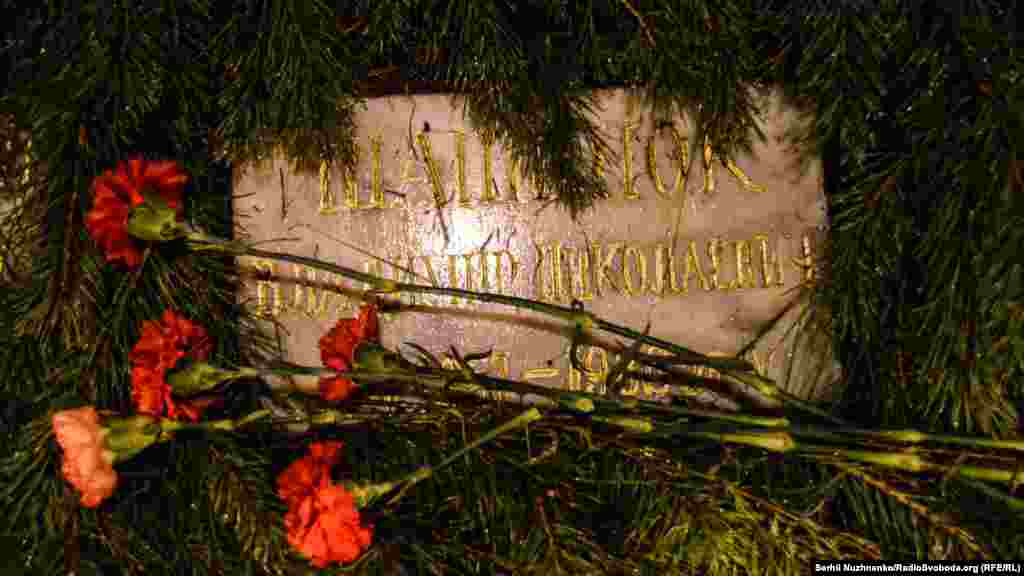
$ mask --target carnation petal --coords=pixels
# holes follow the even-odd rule
[[[350,380],[346,378],[338,376],[338,377],[320,379],[319,385],[321,397],[328,401],[340,401],[344,400],[350,396],[355,387],[354,383]]]
[[[360,340],[375,340],[379,338],[379,324],[377,314],[376,307],[372,305],[368,305],[361,308],[359,318],[357,325],[358,328],[357,335]]]
[[[114,493],[117,483],[117,476],[110,464],[104,457],[105,448],[98,414],[92,406],[57,412],[52,417],[53,430],[63,453],[62,472],[66,480],[80,492],[82,506],[94,507]]]

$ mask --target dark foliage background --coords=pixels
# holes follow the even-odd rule
[[[104,0],[100,2],[4,2],[0,62],[4,72],[3,223],[3,288],[0,292],[0,387],[4,463],[33,448],[36,419],[59,407],[84,402],[119,411],[131,405],[125,358],[143,321],[172,306],[210,328],[220,363],[255,363],[274,354],[273,342],[235,302],[233,262],[217,256],[151,253],[143,268],[129,276],[106,267],[82,226],[90,180],[131,153],[180,161],[194,178],[186,191],[188,218],[215,232],[227,233],[231,166],[256,160],[280,143],[300,170],[354,159],[353,113],[365,97],[405,91],[452,91],[466,96],[466,113],[477,126],[501,139],[561,205],[575,216],[607,195],[587,152],[604,146],[586,114],[594,87],[628,85],[644,92],[663,115],[691,111],[716,148],[729,155],[757,138],[750,88],[778,87],[814,120],[802,143],[824,163],[829,210],[829,270],[812,295],[827,314],[844,374],[832,411],[862,426],[1018,438],[1024,367],[1022,92],[1019,10],[1015,1],[545,0],[382,0],[349,2]],[[1018,501],[982,484],[947,478],[926,490],[904,476],[871,482],[805,462],[699,444],[661,447],[658,456],[611,434],[589,439],[560,429],[549,431],[560,447],[549,461],[526,465],[506,454],[523,453],[522,439],[504,439],[418,488],[396,514],[379,517],[375,550],[359,570],[419,573],[620,573],[677,571],[798,573],[810,557],[967,558],[1021,559],[1024,551]],[[289,573],[303,566],[282,544],[273,475],[294,453],[282,438],[183,436],[134,460],[109,507],[80,512],[51,459],[28,471],[0,465],[3,548],[22,551],[7,573]],[[379,479],[450,452],[496,417],[488,407],[465,406],[463,422],[448,418],[422,431],[383,422],[342,432],[353,478]],[[238,398],[231,409],[249,407],[253,398]]]

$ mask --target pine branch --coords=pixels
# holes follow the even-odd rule
[[[293,574],[298,570],[295,560],[289,557],[289,546],[282,540],[280,515],[267,504],[266,472],[252,463],[242,464],[230,452],[225,452],[223,447],[210,446],[210,456],[215,466],[205,484],[213,516],[226,527],[235,533],[242,553],[253,560],[268,574]]]

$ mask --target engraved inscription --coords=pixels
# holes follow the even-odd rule
[[[422,95],[370,99],[356,118],[357,163],[348,167],[323,162],[317,175],[293,172],[283,158],[272,157],[269,167],[239,167],[235,209],[249,239],[260,242],[295,238],[276,249],[322,259],[398,282],[501,294],[566,306],[577,302],[602,319],[640,331],[649,321],[651,334],[703,352],[737,353],[787,305],[800,286],[816,281],[819,231],[827,224],[817,206],[823,200],[818,163],[800,164],[795,150],[783,142],[800,116],[773,96],[765,100],[761,127],[767,139],[754,142],[750,152],[725,159],[687,114],[665,119],[622,90],[602,91],[593,110],[604,144],[582,143],[590,149],[586,160],[606,183],[609,195],[575,221],[551,202],[552,190],[541,190],[535,178],[525,174],[504,141],[474,129],[448,95]],[[448,295],[399,292],[386,295],[408,305],[381,317],[383,343],[394,349],[411,340],[442,357],[450,349],[493,352],[479,367],[493,375],[576,390],[603,392],[609,368],[616,365],[618,340],[579,349],[582,373],[571,367],[564,323],[524,310]],[[279,323],[290,362],[319,365],[318,339],[338,318],[355,316],[365,284],[293,264],[244,258],[239,261],[257,273],[238,294],[261,318]],[[645,397],[665,395],[699,396],[708,392],[651,380],[650,369],[633,364],[620,392]],[[789,361],[779,338],[756,345],[746,356],[760,370],[777,379]],[[289,205],[287,222],[271,207],[282,201]],[[715,371],[693,369],[695,374],[714,377]]]

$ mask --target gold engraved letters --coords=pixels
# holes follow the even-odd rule
[[[622,295],[627,297],[652,296],[660,299],[687,295],[691,289],[726,292],[753,289],[767,289],[785,286],[783,271],[780,265],[778,240],[760,232],[749,239],[722,240],[719,236],[706,240],[701,247],[696,240],[679,240],[686,253],[680,255],[667,243],[613,242],[574,246],[557,242],[536,246],[533,262],[521,263],[507,250],[440,255],[416,254],[396,257],[386,263],[381,259],[366,259],[362,265],[365,272],[402,282],[410,282],[422,277],[428,284],[525,297],[537,297],[544,301],[563,304],[576,300],[588,302],[599,296]],[[309,283],[331,283],[327,275],[299,265],[287,266],[261,261],[255,268],[307,281],[306,286],[298,285],[284,299],[280,286],[267,281],[257,281],[257,298],[264,315],[278,315],[286,308],[311,317],[324,317],[333,298],[321,288],[312,287]],[[803,235],[799,247],[791,247],[792,254],[803,249],[801,257],[794,257],[794,269],[804,280],[814,273],[809,236]],[[538,272],[532,279],[519,278],[519,271],[524,264]],[[457,298],[445,298],[444,304],[476,306]],[[681,274],[677,262],[681,259],[687,262]],[[592,258],[601,264],[596,269],[590,265]],[[753,258],[752,251],[756,244],[759,258]],[[436,297],[426,296],[436,304],[443,303]],[[441,278],[438,269],[446,274]]]
[[[480,156],[472,163],[480,175],[479,180],[470,180],[469,134],[464,130],[454,130],[447,134],[419,133],[415,136],[416,155],[410,152],[400,165],[402,185],[428,184],[435,206],[446,207],[451,195],[446,188],[446,173],[454,188],[454,195],[459,206],[465,208],[501,201],[497,180],[494,175],[494,138],[485,134],[473,135]],[[675,198],[685,190],[689,169],[689,139],[675,126],[650,128],[644,147],[646,158],[646,175],[658,196],[665,199]],[[389,205],[385,203],[382,169],[383,137],[376,135],[369,139],[370,164],[369,199],[363,200],[358,178],[347,169],[342,170],[342,184],[345,209],[352,210],[399,208],[402,201]],[[620,197],[628,201],[642,200],[634,165],[634,143],[641,137],[636,131],[644,124],[635,118],[622,123],[619,175]],[[710,194],[716,190],[715,163],[721,163],[743,189],[752,192],[764,192],[768,187],[754,181],[732,159],[722,160],[706,140],[703,149],[703,192]],[[505,160],[505,186],[508,190],[505,202],[520,203],[530,196],[523,193],[523,180],[518,162],[509,155]],[[320,168],[320,215],[337,214],[337,195],[331,187],[329,173],[331,166],[325,161]],[[658,164],[658,136],[669,133],[673,152],[669,154],[673,183],[670,190],[665,186]],[[453,148],[450,170],[435,150],[434,139]],[[600,177],[605,175],[605,158],[601,150],[594,150],[594,170]],[[532,182],[536,198],[547,196]],[[426,178],[415,176],[421,169]]]
[[[772,103],[764,107],[764,139],[753,143],[750,152],[728,157],[715,148],[688,113],[667,118],[645,109],[642,101],[620,89],[600,94],[592,111],[602,137],[580,143],[590,151],[585,160],[605,182],[610,195],[576,220],[550,202],[554,190],[543,190],[498,135],[475,130],[449,95],[419,95],[369,99],[355,120],[357,161],[352,167],[323,161],[318,175],[296,174],[278,154],[269,172],[237,176],[236,212],[254,242],[295,237],[279,250],[317,258],[400,282],[529,298],[565,307],[577,302],[603,319],[639,330],[650,320],[650,334],[687,346],[736,350],[752,336],[750,329],[774,318],[794,289],[815,279],[818,232],[825,223],[817,207],[823,199],[817,162],[799,170],[783,139],[797,116]],[[573,369],[559,322],[527,311],[450,295],[395,293],[386,295],[405,304],[397,314],[382,314],[383,345],[399,350],[403,342],[416,342],[442,357],[450,345],[461,351],[493,350],[489,360],[477,366],[493,375],[576,390],[602,392],[610,368],[620,360],[614,350],[585,346],[578,350],[582,371]],[[242,258],[243,265],[263,272],[243,286],[240,294],[261,317],[281,323],[289,361],[315,366],[319,361],[317,341],[336,319],[354,316],[367,285],[301,266]],[[644,379],[646,367],[633,365],[621,392],[628,395],[690,394],[682,388]],[[760,370],[779,370],[787,355],[756,347],[748,357]],[[289,199],[288,222],[273,209],[281,195],[280,170]],[[714,378],[713,371],[693,372]]]

